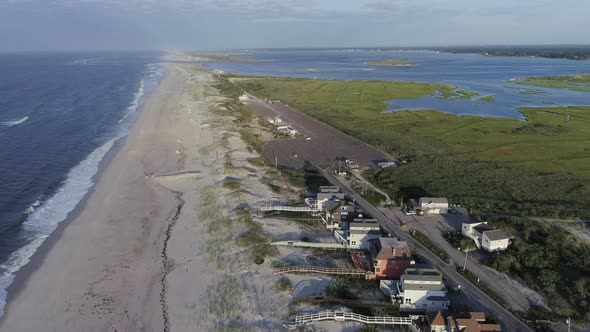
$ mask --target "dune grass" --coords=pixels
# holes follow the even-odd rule
[[[545,107],[520,109],[528,120],[520,121],[515,119],[460,116],[429,110],[421,111],[401,111],[388,114],[382,112],[388,108],[387,100],[417,97],[438,93],[447,98],[455,98],[459,95],[454,86],[440,84],[408,82],[346,81],[275,78],[250,78],[239,81],[242,87],[260,97],[281,100],[342,131],[396,156],[411,161],[402,167],[368,171],[367,178],[393,196],[413,197],[424,195],[447,196],[453,201],[464,205],[510,213],[561,217],[570,216],[590,216],[590,115],[590,107]],[[364,90],[362,101],[359,94]]]

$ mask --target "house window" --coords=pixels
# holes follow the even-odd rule
[[[351,245],[355,246],[353,245],[356,245],[356,241],[352,241],[351,244]]]
[[[410,299],[405,299],[405,303],[408,304],[412,304],[412,300]]]
[[[381,271],[381,269],[377,267],[376,269],[375,267],[375,272],[378,273],[382,272]]]

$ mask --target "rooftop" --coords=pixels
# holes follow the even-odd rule
[[[351,230],[354,228],[361,228],[374,227],[378,228],[379,226],[379,224],[371,219],[366,219],[361,222],[356,221],[358,220],[354,220],[354,222],[350,223],[350,226],[349,226]]]
[[[375,260],[382,260],[394,258],[399,257],[411,257],[411,251],[407,244],[407,242],[399,240],[394,237],[382,237],[372,241],[370,246],[371,250],[371,254]]]
[[[487,231],[494,230],[496,229],[494,227],[487,224],[481,224],[479,225],[474,227],[473,230],[478,231],[476,232],[483,233]]]
[[[442,282],[442,275],[439,271],[435,269],[425,268],[414,268],[410,267],[405,270],[404,276],[404,280],[409,281],[437,281]]]
[[[447,198],[441,197],[421,197],[420,199],[420,203],[426,202],[427,203],[435,203],[448,204],[448,202]]]
[[[435,312],[431,312],[427,314],[428,320],[431,326],[446,326],[446,315],[441,311],[437,311]]]
[[[419,290],[426,291],[441,291],[446,290],[446,287],[442,284],[409,284],[404,282],[403,287],[404,291],[410,290],[419,291]]]
[[[320,186],[319,188],[321,193],[338,193],[340,192],[340,188],[336,186]]]
[[[484,233],[488,238],[491,241],[502,240],[512,238],[507,233],[500,229],[497,229],[493,230],[489,230],[484,232]]]
[[[359,230],[355,229],[353,230],[349,230],[350,234],[359,234],[376,235],[381,235],[381,231],[379,230],[372,230],[374,229],[368,230]]]

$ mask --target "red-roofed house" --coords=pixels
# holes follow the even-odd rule
[[[377,279],[399,280],[404,273],[405,269],[414,263],[412,256],[412,252],[405,241],[401,241],[396,238],[382,238],[369,241],[369,249],[373,264],[375,275]]]

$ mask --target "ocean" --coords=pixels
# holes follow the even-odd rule
[[[480,101],[476,98],[448,100],[432,96],[414,99],[400,99],[391,101],[388,112],[403,110],[435,109],[444,112],[460,115],[471,115],[523,119],[523,115],[518,111],[518,107],[538,107],[590,105],[590,94],[586,92],[528,86],[511,83],[511,79],[520,77],[565,75],[590,72],[590,61],[528,57],[499,57],[474,54],[456,54],[427,51],[373,50],[359,49],[357,50],[294,50],[241,52],[240,57],[271,60],[266,62],[209,62],[203,63],[206,68],[239,74],[262,76],[350,80],[410,81],[453,84],[461,89],[477,92],[480,96],[495,96],[495,102]],[[388,59],[405,59],[416,66],[398,67],[376,66],[368,63]]]
[[[165,74],[165,69],[159,62],[157,54],[5,54],[0,56],[0,309],[5,306],[7,287],[13,283],[16,272],[28,262],[40,246],[86,195],[92,187],[101,162],[117,140],[126,135],[145,99]]]

